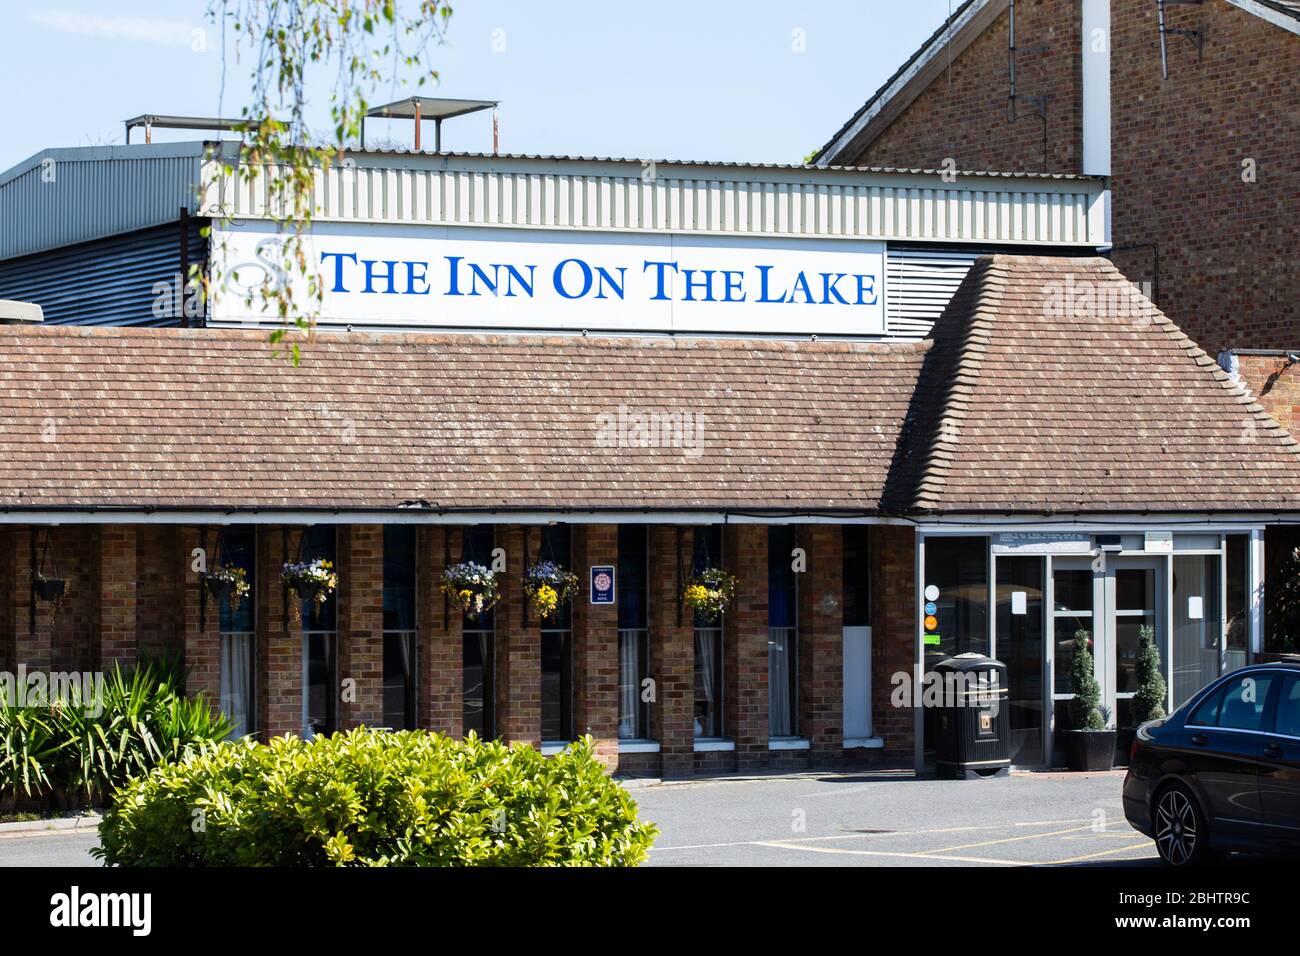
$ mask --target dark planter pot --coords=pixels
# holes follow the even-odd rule
[[[1136,728],[1117,730],[1116,755],[1116,765],[1121,766],[1128,766],[1131,748],[1136,735]]]
[[[314,602],[319,590],[314,586],[308,583],[302,582],[297,582],[290,586],[300,600]]]
[[[39,600],[48,602],[60,599],[66,592],[66,580],[57,578],[35,579],[32,585]]]
[[[1065,756],[1067,768],[1072,771],[1094,772],[1111,770],[1113,766],[1116,743],[1116,732],[1112,730],[1092,731],[1069,730],[1060,732],[1061,744]]]
[[[205,578],[205,584],[210,595],[218,602],[229,602],[233,590],[233,586],[232,582],[226,580],[209,578]]]

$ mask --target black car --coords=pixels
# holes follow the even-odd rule
[[[1169,864],[1181,866],[1209,862],[1231,851],[1300,852],[1300,660],[1248,666],[1217,679],[1168,717],[1146,723],[1137,732],[1123,789],[1124,812],[1132,826],[1155,840],[1159,856]]]

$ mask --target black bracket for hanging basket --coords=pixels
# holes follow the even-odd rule
[[[44,529],[44,538],[39,560],[37,556],[36,531],[34,527],[30,531],[32,593],[30,602],[31,632],[35,632],[36,612],[36,601],[53,602],[63,597],[66,592],[66,579],[59,576],[56,556],[51,558],[50,552],[52,547],[52,529],[48,528]],[[45,574],[47,558],[52,566],[52,574]]]
[[[676,525],[676,566],[675,570],[676,578],[676,627],[682,627],[683,594],[684,586],[682,546],[683,533],[682,526]]]
[[[450,567],[450,525],[443,525],[443,532],[444,556],[443,569],[445,575],[446,569]],[[443,591],[443,630],[445,634],[449,629],[449,618],[450,598],[446,591]]]
[[[524,526],[523,531],[523,566],[525,573],[530,565],[528,543],[531,530],[530,526]],[[528,608],[530,603],[526,594],[523,594],[522,625],[525,630],[530,626],[530,621]]]

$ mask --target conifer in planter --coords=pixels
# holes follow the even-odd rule
[[[1108,722],[1100,702],[1100,689],[1095,677],[1093,658],[1090,647],[1090,636],[1087,630],[1081,629],[1075,632],[1071,679],[1074,698],[1067,703],[1072,729],[1059,732],[1068,768],[1073,771],[1091,771],[1110,770],[1113,764],[1116,741],[1116,732],[1107,726]]]
[[[1137,728],[1144,723],[1166,716],[1167,684],[1162,672],[1159,650],[1155,642],[1155,629],[1149,625],[1143,625],[1139,631],[1139,650],[1135,670],[1137,690],[1132,701],[1133,711],[1133,726],[1119,731],[1119,741],[1118,752],[1122,755],[1128,752]]]

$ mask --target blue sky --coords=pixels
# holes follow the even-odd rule
[[[957,0],[809,0],[800,4],[762,0],[548,0],[461,0],[455,3],[446,45],[431,51],[442,80],[434,95],[501,100],[501,149],[508,152],[793,163],[823,143],[943,20]],[[204,17],[204,0],[60,1],[34,4],[0,3],[0,85],[8,93],[0,102],[0,170],[46,147],[122,143],[124,118],[144,113],[216,115],[222,75],[219,37]],[[485,114],[451,121],[444,128],[444,149],[484,151],[491,149],[490,118]],[[230,60],[226,72],[226,112],[237,114],[248,66]],[[388,83],[370,95],[376,103],[409,95],[413,87]],[[370,127],[379,136],[409,142],[409,124]],[[324,128],[326,90],[322,84],[313,110]],[[204,28],[206,51],[194,52],[193,31]],[[154,140],[195,138],[194,134],[158,132]]]

